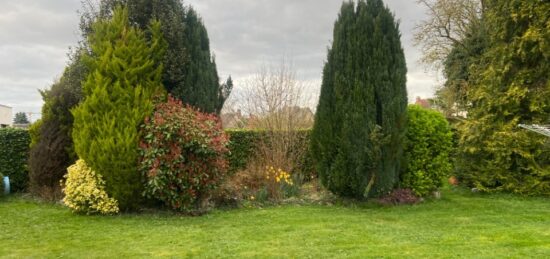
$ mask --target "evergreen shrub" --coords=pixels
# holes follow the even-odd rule
[[[425,109],[417,105],[411,105],[408,109],[408,125],[407,140],[405,148],[405,156],[406,162],[404,170],[401,176],[401,186],[410,189],[418,196],[425,196],[441,187],[444,181],[449,175],[452,169],[452,165],[450,161],[449,155],[452,150],[452,133],[449,124],[442,114],[434,110]]]
[[[202,113],[189,106],[185,107],[182,102],[169,96],[167,101],[156,104],[153,114],[147,118],[141,129],[142,138],[140,143],[141,157],[140,171],[145,179],[145,189],[144,193],[146,197],[158,199],[168,206],[175,210],[185,212],[202,212],[206,207],[208,201],[214,189],[219,186],[222,180],[227,173],[228,165],[226,158],[227,153],[228,137],[221,128],[221,124],[215,115]]]
[[[65,196],[63,200],[64,204],[68,206],[72,210],[77,213],[89,214],[115,214],[119,212],[117,201],[114,199],[109,197],[105,191],[105,182],[99,174],[95,173],[92,169],[88,167],[84,160],[78,160],[74,165],[70,166],[67,170],[65,185],[63,189]]]
[[[27,164],[30,141],[30,136],[28,130],[12,128],[2,128],[0,131],[0,173],[10,178],[10,186],[12,192],[21,192],[27,190],[28,180],[28,168]]]
[[[152,21],[147,33],[129,25],[127,9],[117,8],[111,19],[98,21],[92,26],[93,30],[88,39],[92,53],[83,57],[91,72],[83,86],[84,100],[73,111],[74,121],[72,135],[77,156],[84,160],[93,170],[105,179],[107,193],[118,201],[121,209],[135,209],[140,205],[143,183],[138,170],[139,152],[139,128],[145,117],[153,111],[153,97],[162,91],[161,78],[162,67],[160,63],[165,45],[161,34],[159,22]]]

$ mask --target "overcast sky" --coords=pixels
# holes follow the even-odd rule
[[[240,79],[245,78],[256,71],[263,64],[276,63],[284,57],[292,59],[299,78],[308,82],[310,92],[315,93],[319,91],[323,63],[326,59],[326,51],[332,40],[332,28],[342,2],[341,0],[186,0],[185,4],[192,4],[202,17],[208,30],[211,43],[211,49],[216,56],[219,74],[222,79],[231,74],[235,80],[238,89]],[[42,100],[38,90],[49,87],[62,72],[68,60],[67,56],[68,48],[75,45],[79,39],[78,25],[79,19],[77,12],[81,5],[79,0],[0,0],[0,103],[14,107],[14,112],[40,112]],[[402,43],[406,54],[408,69],[408,80],[407,84],[410,101],[416,96],[427,97],[431,96],[437,83],[433,73],[426,73],[424,67],[418,64],[420,50],[412,45],[413,28],[424,16],[424,9],[413,0],[384,0],[401,23]]]

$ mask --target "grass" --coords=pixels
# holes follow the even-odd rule
[[[413,206],[383,207],[367,204],[321,206],[317,205],[287,205],[258,209],[239,209],[224,211],[218,210],[201,217],[189,217],[166,214],[124,215],[107,217],[74,215],[63,206],[40,203],[20,197],[11,197],[0,201],[0,257],[158,257],[288,257],[307,258],[358,257],[487,258],[522,258],[531,257],[550,258],[550,200],[542,198],[525,198],[509,195],[486,195],[447,190],[440,201],[429,201]]]

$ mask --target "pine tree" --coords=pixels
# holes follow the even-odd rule
[[[468,92],[469,106],[467,119],[459,127],[460,134],[458,168],[462,182],[484,191],[504,191],[534,195],[550,195],[550,147],[544,137],[518,128],[518,124],[550,124],[550,38],[550,33],[548,19],[550,11],[550,4],[543,1],[493,0],[488,2],[488,10],[485,18],[486,30],[489,34],[489,44],[479,63],[469,69],[469,84],[474,85]]]
[[[353,2],[344,2],[334,28],[334,37],[323,72],[323,79],[312,137],[312,150],[316,157],[318,170],[322,183],[331,191],[343,196],[362,198],[381,195],[391,190],[398,181],[403,151],[403,141],[406,125],[407,96],[406,91],[406,67],[404,55],[401,45],[398,26],[393,16],[381,0],[358,1],[357,8]]]
[[[162,67],[157,65],[162,57],[164,48],[159,22],[151,22],[148,32],[150,36],[149,41],[142,30],[129,26],[128,10],[118,7],[114,12],[113,17],[108,20],[100,20],[93,25],[92,32],[88,38],[91,54],[84,57],[91,72],[83,86],[84,100],[73,110],[74,120],[73,139],[76,152],[95,172],[102,175],[106,182],[106,189],[109,195],[117,200],[121,208],[133,208],[141,195],[141,179],[138,170],[138,129],[145,116],[151,113],[153,108],[152,98],[161,88],[161,75]]]

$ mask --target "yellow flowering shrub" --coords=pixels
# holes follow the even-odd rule
[[[109,197],[105,191],[105,182],[100,175],[96,173],[90,168],[86,164],[84,160],[81,159],[67,169],[66,182],[62,192],[66,195],[65,196],[62,202],[75,212],[87,214],[115,214],[119,212],[118,203],[115,199]]]

